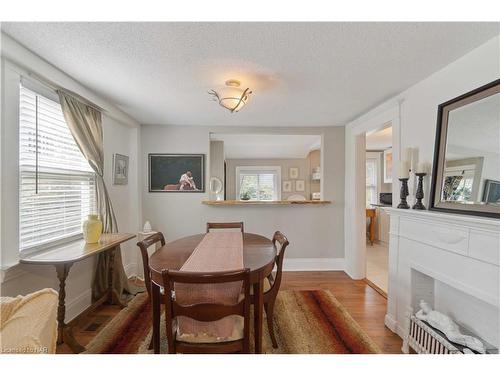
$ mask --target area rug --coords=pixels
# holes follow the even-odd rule
[[[378,347],[361,328],[340,303],[329,291],[321,290],[313,291],[283,291],[279,293],[275,307],[275,333],[278,343],[278,349],[273,349],[264,318],[263,331],[263,352],[270,354],[345,354],[352,353],[357,354],[382,353]],[[145,354],[152,353],[148,348],[152,334],[151,319],[151,305],[146,293],[141,293],[129,302],[128,306],[115,316],[87,346],[86,353],[93,354],[100,353],[123,354]],[[162,314],[161,331],[161,353],[167,353],[167,342],[165,333],[164,314]]]

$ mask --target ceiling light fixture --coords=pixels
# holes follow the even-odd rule
[[[246,104],[252,91],[248,87],[244,90],[240,88],[241,82],[234,79],[230,79],[225,82],[225,86],[218,91],[212,90],[208,92],[212,96],[214,101],[216,101],[223,107],[229,110],[231,113],[240,111]]]

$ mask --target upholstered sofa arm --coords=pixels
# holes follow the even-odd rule
[[[28,353],[32,354],[41,353],[55,353],[57,337],[57,315],[58,295],[55,290],[47,288],[30,294],[25,296],[9,297],[0,297],[0,352],[13,354],[20,353]]]

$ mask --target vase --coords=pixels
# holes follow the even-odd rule
[[[98,242],[103,230],[103,225],[101,221],[98,217],[98,215],[88,215],[88,219],[83,223],[82,228],[83,236],[86,242],[90,244]]]

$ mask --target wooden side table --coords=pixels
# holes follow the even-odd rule
[[[66,308],[65,303],[66,291],[65,293],[66,281],[70,268],[74,263],[106,251],[110,251],[110,262],[108,284],[107,292],[98,300],[91,305],[88,310],[91,310],[104,303],[117,304],[123,307],[126,305],[121,301],[114,288],[113,281],[113,264],[115,252],[121,243],[125,242],[135,237],[135,234],[120,233],[102,234],[98,243],[92,244],[87,244],[83,239],[78,241],[72,242],[43,252],[31,254],[20,260],[20,262],[25,264],[46,265],[54,265],[59,282],[59,297],[57,317],[58,325],[58,344],[65,342],[75,353],[79,353],[85,350],[83,346],[79,344],[73,336],[71,331],[71,327],[65,323],[65,314]]]

